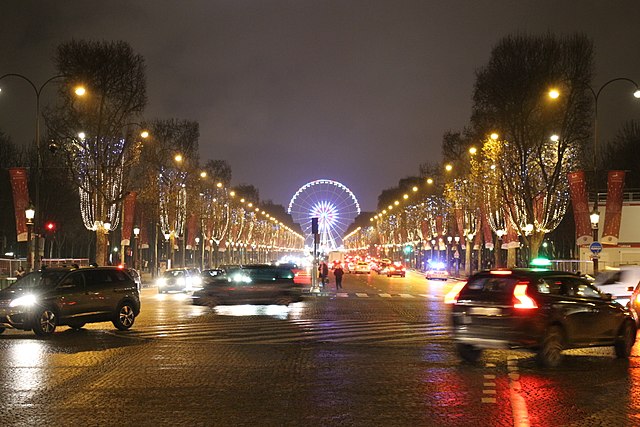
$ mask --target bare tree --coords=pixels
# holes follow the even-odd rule
[[[114,228],[119,222],[119,204],[129,190],[129,177],[126,170],[137,159],[136,152],[140,147],[138,139],[127,134],[128,123],[135,122],[147,102],[144,60],[125,42],[99,42],[74,40],[59,45],[55,59],[58,72],[65,77],[65,83],[58,92],[63,104],[45,115],[49,134],[65,156],[67,169],[80,194],[82,219],[86,228],[96,232],[96,262],[106,264],[108,223]],[[87,92],[81,99],[65,90],[71,84],[82,84]]]
[[[485,194],[490,196],[484,200],[490,211],[512,225],[530,249],[531,256],[535,257],[545,234],[555,229],[565,214],[568,202],[568,189],[567,174],[580,164],[582,150],[588,139],[591,108],[591,100],[586,90],[592,74],[593,52],[592,42],[582,34],[559,38],[549,35],[539,37],[516,35],[503,38],[493,49],[489,63],[477,72],[472,120],[476,136],[496,132],[499,136],[496,140],[487,139],[481,154],[486,161],[478,163],[484,166],[477,174],[487,186]],[[554,102],[547,96],[549,88],[557,87],[563,93],[562,100]],[[554,133],[559,138],[550,140]]]

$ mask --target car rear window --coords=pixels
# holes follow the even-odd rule
[[[468,282],[466,288],[473,291],[479,291],[497,293],[510,293],[513,291],[513,287],[517,280],[512,277],[506,277],[486,276],[484,277],[478,277]]]

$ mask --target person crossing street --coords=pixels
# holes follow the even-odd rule
[[[339,265],[334,269],[334,273],[336,284],[336,291],[340,289],[342,289],[342,280],[344,273],[344,271],[341,265]]]

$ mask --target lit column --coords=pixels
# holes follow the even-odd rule
[[[495,258],[496,268],[500,268],[502,265],[501,259],[502,241],[502,237],[506,234],[506,230],[497,230],[496,233],[498,239],[496,247]]]
[[[32,230],[34,225],[35,209],[30,205],[25,211],[27,230],[27,273],[34,270],[34,249],[32,239]]]
[[[136,269],[138,265],[139,242],[139,240],[140,228],[136,225],[135,225],[133,229],[134,236],[133,255],[133,268]]]
[[[455,268],[456,276],[457,278],[459,275],[460,253],[460,247],[459,245],[460,239],[459,235],[454,237],[455,243],[455,251],[453,256],[455,264]]]
[[[165,239],[164,246],[164,256],[166,264],[165,265],[165,269],[170,268],[169,261],[169,247],[171,234],[168,232],[164,232],[166,233],[163,233]]]
[[[596,242],[598,241],[598,229],[600,216],[598,210],[597,203],[594,207],[594,211],[590,215],[590,219],[592,228],[593,236],[593,241]],[[593,270],[594,276],[598,274],[599,268],[599,261],[598,254],[593,254],[592,256],[593,266]]]
[[[198,256],[199,255],[199,251],[200,237],[196,236],[198,237],[195,237],[196,248],[195,252]],[[199,267],[202,271],[203,267],[203,266],[201,262],[201,259],[199,259],[198,262]],[[200,258],[200,256],[197,257]]]
[[[451,274],[450,261],[450,254],[451,244],[453,239],[452,236],[447,236],[446,254],[447,270],[448,273]]]

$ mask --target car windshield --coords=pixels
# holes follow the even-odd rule
[[[32,272],[24,276],[11,285],[10,288],[29,288],[27,289],[52,287],[56,285],[61,277],[65,275],[68,271],[38,271]]]
[[[183,270],[179,270],[171,271],[169,270],[164,272],[164,277],[169,278],[180,277],[184,276],[185,272]]]

